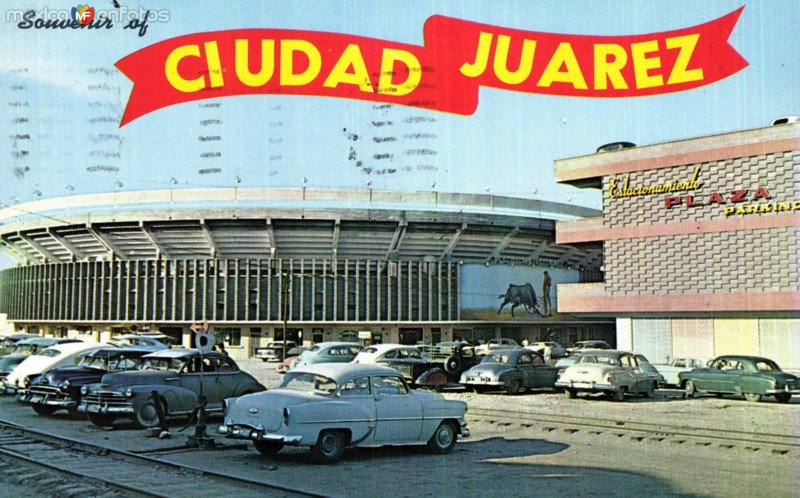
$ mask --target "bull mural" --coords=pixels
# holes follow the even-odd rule
[[[536,294],[530,282],[522,285],[509,284],[505,294],[501,294],[497,297],[503,300],[497,312],[498,315],[507,304],[511,304],[511,316],[514,317],[514,309],[522,305],[528,312],[532,313],[536,312],[542,316],[547,316],[541,309],[537,301]]]

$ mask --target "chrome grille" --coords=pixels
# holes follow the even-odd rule
[[[101,404],[121,406],[129,404],[123,394],[113,391],[95,391],[88,393],[83,397],[83,401],[87,404]]]
[[[41,385],[31,385],[28,390],[30,394],[55,397],[59,397],[64,395],[60,389],[56,387]]]

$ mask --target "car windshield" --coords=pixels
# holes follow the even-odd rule
[[[507,354],[488,354],[481,363],[493,363],[508,364],[510,361],[510,356]]]
[[[607,365],[616,366],[620,365],[619,359],[613,356],[601,355],[586,355],[581,357],[578,361],[578,363],[591,363]]]
[[[32,344],[17,344],[15,350],[14,348],[13,354],[29,354],[33,353],[36,349],[36,345]]]
[[[327,377],[321,375],[309,373],[293,373],[289,372],[285,376],[277,387],[292,390],[317,394],[328,395],[336,391],[337,385],[335,381]]]
[[[59,355],[60,353],[58,350],[46,348],[35,353],[34,352],[34,356],[49,357],[55,357]]]
[[[143,370],[155,370],[179,372],[186,363],[184,359],[172,358],[147,358],[144,362],[141,368]]]

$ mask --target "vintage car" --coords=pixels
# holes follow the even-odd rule
[[[72,416],[76,413],[81,397],[81,388],[85,385],[99,382],[107,372],[133,369],[141,363],[141,357],[152,352],[148,349],[140,349],[113,347],[106,347],[101,349],[91,350],[83,355],[78,365],[48,370],[33,380],[27,390],[19,393],[18,397],[20,401],[30,403],[34,411],[40,415],[51,415],[61,409],[66,409]]]
[[[299,355],[295,355],[297,356],[292,356],[288,357],[279,364],[276,368],[276,373],[284,374],[292,368],[294,364],[299,360]]]
[[[661,377],[644,356],[617,350],[584,350],[582,355],[576,363],[566,368],[556,381],[555,386],[564,389],[569,398],[575,398],[579,392],[604,393],[614,401],[622,401],[626,394],[640,394],[648,397],[657,389]]]
[[[680,372],[686,372],[698,368],[703,368],[711,361],[708,358],[685,356],[675,358],[668,364],[653,364],[664,378],[663,385],[674,386],[679,386],[681,381],[678,377]]]
[[[526,348],[538,353],[543,356],[546,356],[547,347],[550,349],[550,358],[558,358],[562,357],[566,355],[566,349],[558,343],[550,341],[545,342],[541,342],[533,343],[526,347]]]
[[[501,350],[494,350],[477,365],[462,373],[459,382],[479,393],[502,389],[508,394],[516,394],[525,389],[538,388],[554,388],[558,369],[553,366],[546,365],[541,355],[537,353],[524,348],[519,349]]]
[[[288,354],[284,356],[284,343],[281,341],[276,341],[274,342],[270,342],[267,346],[256,348],[254,356],[265,362],[270,361],[282,361]],[[292,348],[296,348],[297,346],[296,342],[292,341],[286,341],[286,347],[290,352]]]
[[[266,455],[274,455],[286,445],[310,446],[312,457],[319,463],[333,463],[339,460],[347,446],[369,446],[426,444],[433,453],[443,454],[452,451],[459,434],[466,438],[469,434],[465,419],[466,402],[447,400],[437,393],[410,390],[402,375],[387,366],[350,364],[321,364],[295,369],[287,373],[278,386],[264,393],[254,394],[227,401],[223,424],[217,430],[228,438],[251,440],[258,451]]]
[[[461,386],[459,382],[461,374],[466,370],[480,363],[483,357],[476,354],[473,346],[466,342],[460,341],[440,342],[428,351],[428,363],[423,373],[416,378],[415,385],[421,387],[438,390],[444,388]]]
[[[40,336],[37,336],[32,334],[22,333],[18,333],[0,337],[0,357],[11,353],[15,348],[18,342],[24,339],[32,339]]]
[[[35,337],[20,340],[16,342],[14,350],[9,354],[0,358],[0,379],[5,378],[15,367],[21,363],[31,355],[41,350],[54,345],[59,344],[77,342],[82,342],[76,339]]]
[[[393,368],[403,374],[407,381],[412,385],[424,373],[429,370],[438,366],[440,364],[430,362],[428,358],[422,354],[418,348],[414,346],[387,343],[369,346],[361,350],[354,359],[352,363],[378,364]]]
[[[293,364],[293,368],[320,363],[347,363],[351,362],[362,348],[361,344],[346,342],[323,342],[315,345],[311,348],[301,354],[298,361]]]
[[[797,376],[781,371],[780,367],[772,360],[761,357],[733,355],[716,357],[706,368],[697,368],[687,372],[682,372],[678,374],[680,385],[685,391],[685,397],[692,398],[699,390],[720,396],[727,394],[734,394],[743,395],[748,401],[757,402],[765,396],[774,396],[779,403],[789,403],[793,394],[800,394],[800,380]]]
[[[577,351],[585,349],[612,349],[610,345],[607,342],[599,340],[588,340],[584,341],[578,341],[574,343],[566,349],[567,354],[572,354]]]
[[[29,356],[12,370],[0,383],[6,394],[16,394],[21,390],[27,389],[33,379],[48,370],[55,368],[60,368],[77,364],[86,352],[103,347],[100,343],[79,341],[56,344],[40,350]]]
[[[482,356],[486,355],[493,350],[500,349],[509,349],[519,347],[521,347],[515,340],[506,338],[495,338],[488,340],[485,344],[481,344],[474,347],[475,355]]]
[[[147,349],[152,352],[170,348],[173,342],[173,338],[163,335],[147,335],[127,334],[112,338],[109,342],[120,347],[142,349]]]
[[[212,352],[201,355],[197,349],[169,349],[148,354],[142,358],[143,362],[137,369],[110,373],[103,376],[99,384],[86,385],[81,390],[81,401],[77,412],[85,413],[93,424],[103,427],[111,426],[117,417],[131,418],[139,428],[156,427],[159,423],[157,409],[151,393],[156,392],[166,417],[186,416],[192,413],[198,405],[200,395],[207,399],[206,412],[221,412],[224,399],[266,390],[255,378],[239,369],[237,364],[225,354]]]

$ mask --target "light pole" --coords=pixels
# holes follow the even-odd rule
[[[290,272],[283,272],[282,293],[282,310],[283,332],[283,348],[282,359],[285,359],[287,351],[287,332],[288,310],[289,288],[289,284]]]

